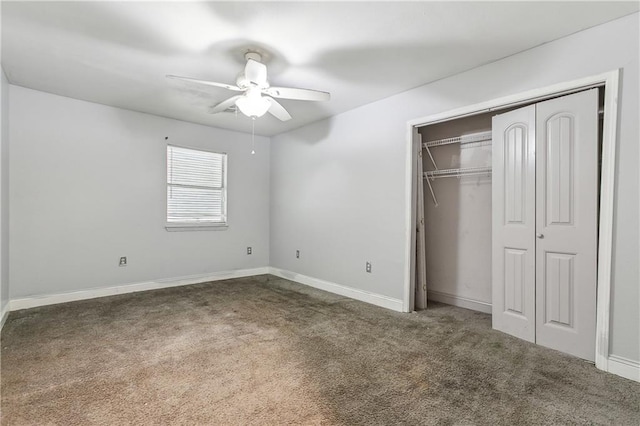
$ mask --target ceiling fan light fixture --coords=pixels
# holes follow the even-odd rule
[[[236,105],[240,110],[243,114],[249,117],[261,117],[267,112],[271,105],[268,99],[263,97],[258,93],[258,96],[252,96],[250,91],[247,95],[239,98],[235,101]]]
[[[238,76],[235,85],[171,75],[167,75],[168,78],[176,79],[208,86],[219,87],[241,93],[226,99],[210,107],[209,112],[215,114],[227,111],[235,105],[235,112],[239,111],[253,119],[263,116],[268,112],[281,121],[287,121],[293,119],[289,113],[275,98],[309,101],[328,101],[331,93],[309,89],[285,87],[276,87],[270,86],[267,76],[267,66],[262,62],[262,55],[255,51],[248,51],[245,56],[247,62],[243,71]]]

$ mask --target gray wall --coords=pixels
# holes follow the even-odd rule
[[[0,229],[1,233],[0,242],[0,317],[8,309],[9,295],[9,85],[4,72],[0,66],[0,173]]]
[[[51,294],[217,272],[269,266],[269,139],[256,137],[256,155],[251,155],[251,136],[67,98],[10,85],[11,154],[10,207],[11,256],[10,265],[11,298]],[[167,232],[164,227],[166,219],[166,135],[171,144],[228,152],[228,229],[224,231]],[[119,256],[128,256],[128,267],[118,267]],[[253,246],[253,256],[246,255],[246,246]]]
[[[405,172],[407,121],[417,118],[529,90],[621,68],[622,74],[619,121],[615,212],[611,354],[640,361],[639,224],[638,162],[639,158],[638,93],[639,14],[636,13],[475,69],[429,84],[272,138],[271,167],[271,266],[398,299],[402,297],[405,259]],[[373,273],[366,274],[363,267],[366,260],[373,261]],[[302,259],[295,259],[295,249],[301,249]]]

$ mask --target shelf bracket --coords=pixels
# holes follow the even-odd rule
[[[438,203],[431,183],[431,179],[427,178],[426,180],[433,200],[436,208],[437,206],[438,208]]]

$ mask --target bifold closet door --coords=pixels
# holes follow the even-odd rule
[[[493,117],[493,184],[492,188],[493,228],[493,289],[492,300],[493,327],[509,334],[589,360],[594,360],[595,349],[598,183],[598,159],[597,125],[598,91],[594,89],[546,101]]]
[[[416,160],[416,185],[417,189],[416,220],[415,226],[416,232],[416,254],[415,289],[415,310],[427,309],[426,261],[425,224],[423,172],[422,141],[422,137],[419,133],[414,136],[418,141],[418,154]]]
[[[492,160],[492,241],[492,318],[493,328],[535,343],[535,106],[530,106],[493,117],[492,130],[493,145]]]
[[[537,138],[536,155],[536,180],[537,184],[536,209],[536,343],[593,361],[595,357],[597,249],[598,176],[598,89],[594,89],[542,102],[536,105]]]

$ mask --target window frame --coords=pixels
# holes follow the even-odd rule
[[[228,188],[227,186],[228,156],[227,152],[218,152],[213,150],[173,144],[167,144],[165,148],[165,198],[164,202],[165,206],[165,229],[168,231],[203,231],[226,230],[228,227],[228,196],[227,198]],[[169,153],[169,147],[173,147],[195,151],[205,152],[222,156],[222,206],[221,206],[223,221],[204,221],[174,222],[169,222],[168,215],[169,204],[168,206],[170,184],[168,175]],[[201,188],[198,186],[192,186],[195,188]]]

